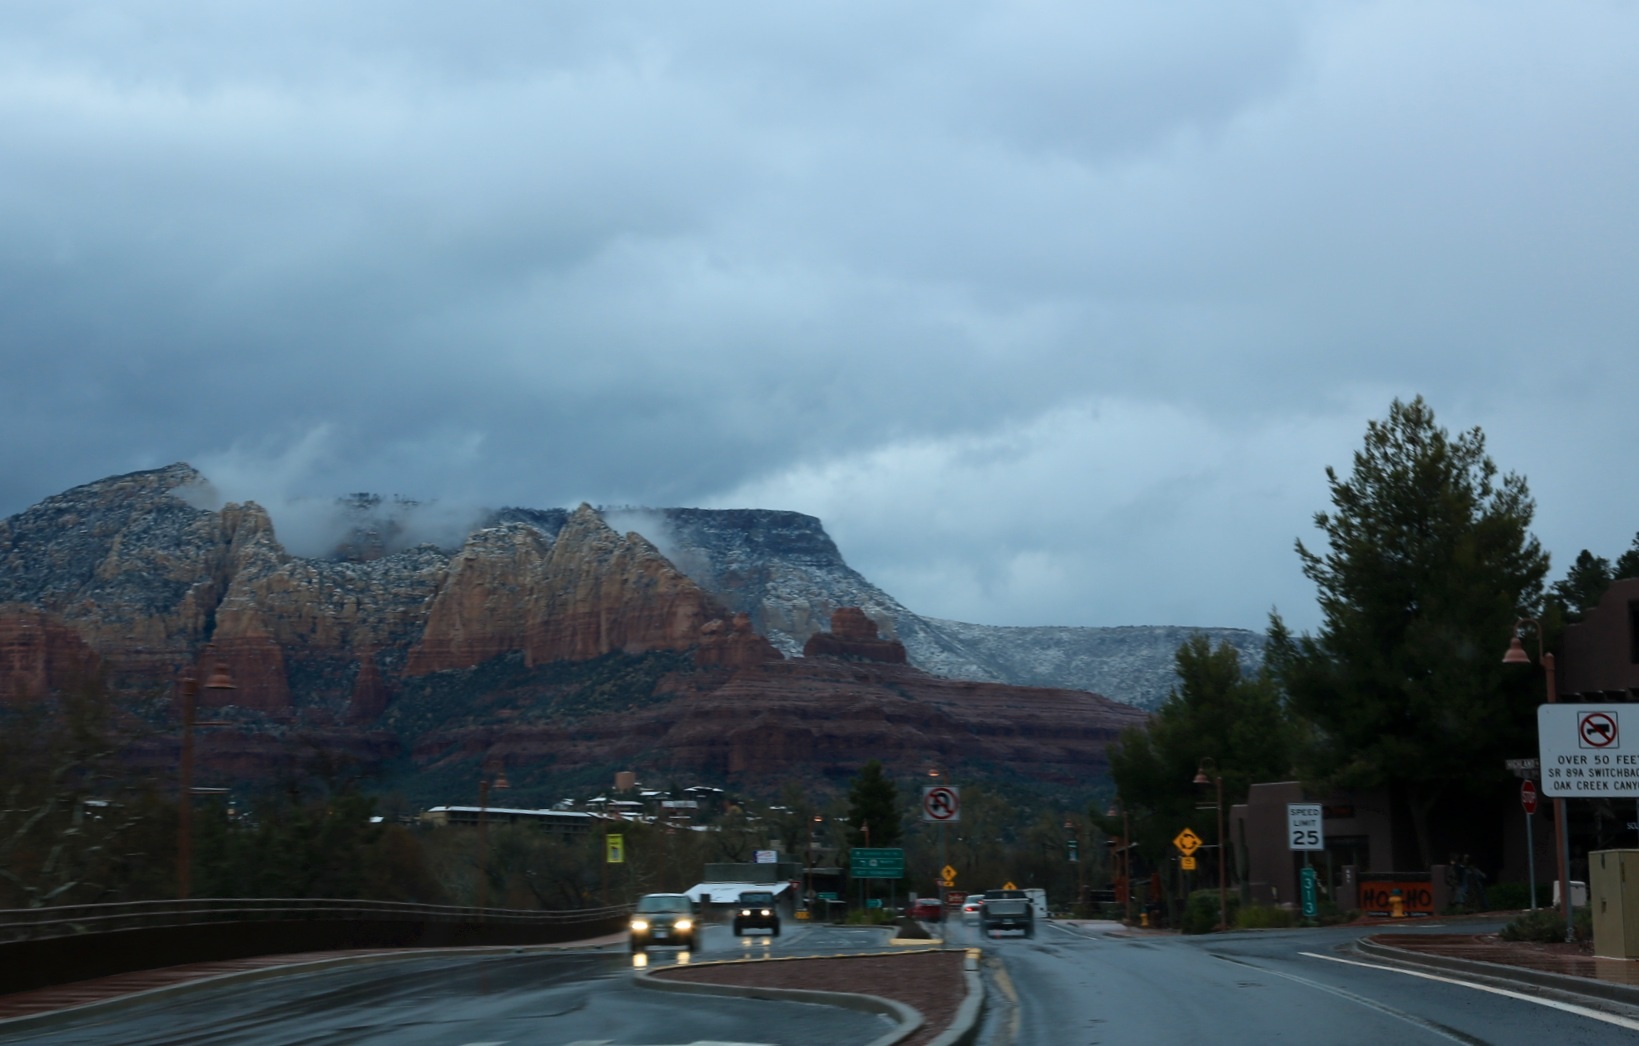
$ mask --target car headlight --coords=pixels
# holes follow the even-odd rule
[[[689,931],[692,927],[692,920],[687,918],[680,918],[674,922],[674,928],[679,931]]]
[[[771,911],[768,909],[764,909],[760,912],[762,916],[766,917],[771,915]]]
[[[641,919],[633,919],[630,923],[630,927],[633,932],[644,932],[649,929],[649,925],[648,921]]]
[[[749,916],[751,913],[749,909],[743,909],[738,913],[742,916]]]

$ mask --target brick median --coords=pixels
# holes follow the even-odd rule
[[[891,999],[915,1008],[925,1017],[925,1025],[901,1045],[916,1046],[929,1042],[948,1027],[966,996],[966,981],[963,971],[965,951],[925,951],[887,955],[779,959],[669,968],[653,973],[655,977],[699,983],[713,983],[752,987],[791,988],[867,994]]]

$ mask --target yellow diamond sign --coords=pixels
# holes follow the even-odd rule
[[[1173,839],[1173,845],[1185,856],[1192,856],[1196,850],[1202,846],[1202,840],[1192,830],[1186,827]]]
[[[953,885],[957,877],[957,870],[951,865],[947,864],[942,870],[941,874],[947,885]]]
[[[1004,884],[1003,889],[1008,890],[1014,890],[1018,889],[1012,881],[1009,881]]]

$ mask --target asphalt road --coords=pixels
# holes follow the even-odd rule
[[[0,1030],[0,1044],[42,1043],[106,1046],[217,1044],[393,1044],[399,1046],[500,1046],[504,1044],[614,1044],[640,1046],[703,1043],[767,1044],[866,1043],[888,1030],[886,1018],[825,1006],[661,993],[633,987],[629,971],[706,959],[835,953],[882,946],[887,932],[790,925],[779,939],[764,935],[735,938],[726,926],[710,926],[694,954],[659,948],[634,956],[624,944],[595,950],[474,956],[458,954],[355,963],[161,994],[111,1010],[10,1031]]]
[[[1603,1012],[1577,1012],[1543,997],[1522,998],[1443,977],[1413,976],[1347,950],[1348,943],[1369,930],[1343,928],[1247,932],[1188,937],[1120,935],[1117,924],[1041,924],[1033,940],[1010,935],[987,940],[986,978],[993,995],[980,1040],[983,1046],[1085,1046],[1089,1044],[1291,1043],[1378,1046],[1385,1044],[1504,1044],[1569,1046],[1639,1041],[1639,1012],[1602,1003]],[[978,930],[958,923],[946,932],[952,943],[979,943]]]

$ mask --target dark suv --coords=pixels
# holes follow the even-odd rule
[[[765,891],[747,891],[740,894],[738,907],[732,921],[733,934],[738,937],[747,929],[767,929],[775,936],[780,936],[780,921],[773,892]]]
[[[632,951],[641,951],[651,944],[694,948],[698,939],[698,924],[692,899],[687,894],[650,894],[639,898],[629,922]]]

